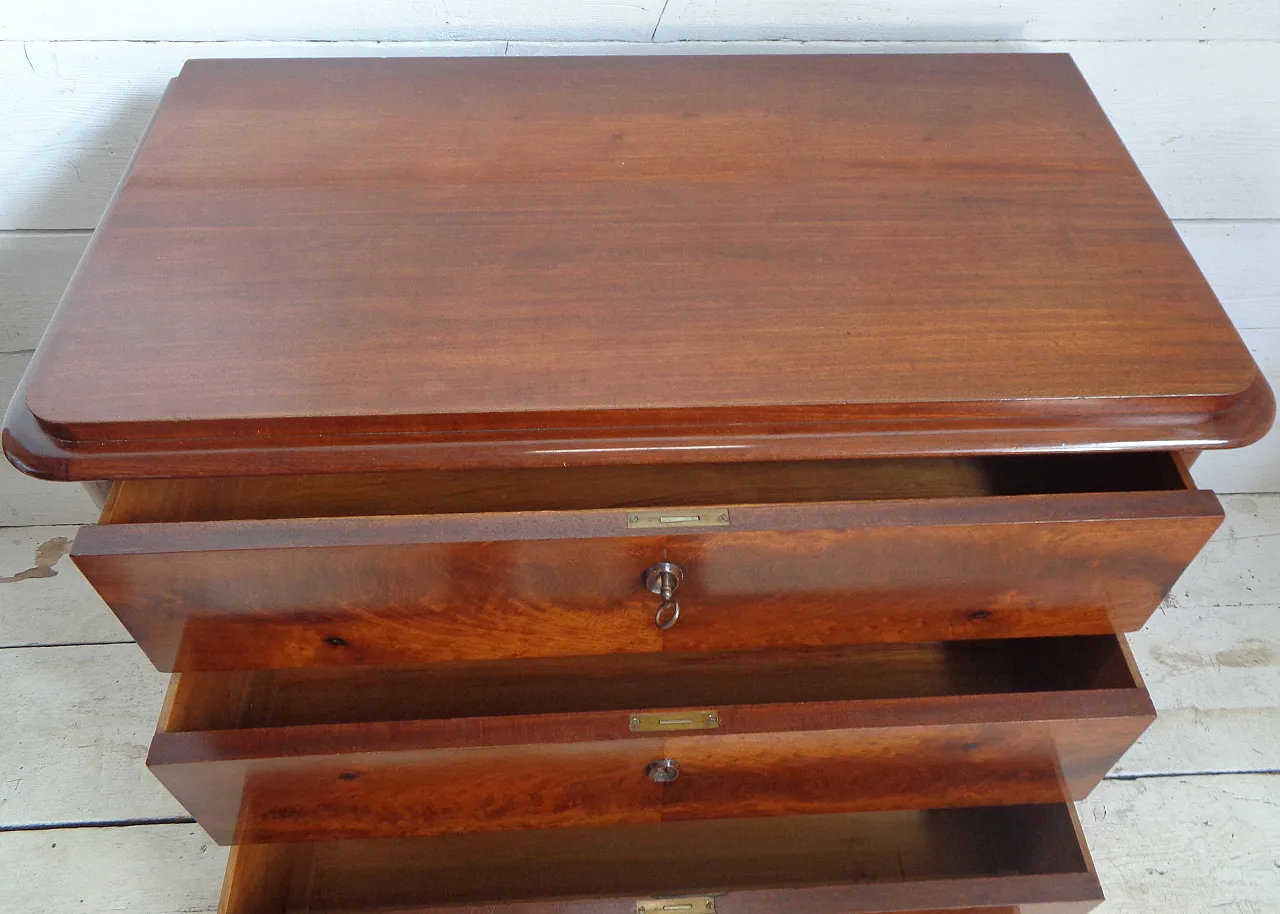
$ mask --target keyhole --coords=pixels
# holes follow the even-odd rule
[[[667,783],[673,781],[679,776],[680,768],[679,763],[673,759],[664,759],[650,762],[645,769],[646,775],[655,783]]]

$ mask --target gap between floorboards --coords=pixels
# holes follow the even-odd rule
[[[161,817],[146,819],[90,820],[76,822],[24,824],[20,825],[0,825],[0,833],[93,828],[109,828],[163,825],[176,825],[195,824],[195,819],[190,817]]]

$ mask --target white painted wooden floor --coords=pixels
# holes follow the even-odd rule
[[[148,773],[143,762],[167,679],[155,671],[65,557],[74,526],[0,527],[0,834],[0,913],[59,914],[66,912],[166,914],[215,911],[226,851],[214,845]],[[1274,914],[1280,906],[1280,495],[1225,496],[1229,519],[1156,615],[1131,642],[1161,716],[1079,810],[1109,901],[1099,910],[1105,914]]]

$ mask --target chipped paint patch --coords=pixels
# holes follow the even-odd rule
[[[34,565],[13,575],[0,576],[0,584],[7,584],[25,580],[55,577],[58,573],[55,569],[56,564],[71,551],[72,542],[71,538],[59,536],[38,544],[34,550]]]

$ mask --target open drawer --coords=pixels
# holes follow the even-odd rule
[[[631,653],[744,650],[769,647],[1089,634],[1134,630],[1144,622],[1222,519],[1215,495],[1195,489],[1174,454],[1148,453],[541,469],[187,480],[129,480],[115,485],[99,525],[81,529],[71,556],[159,669],[202,670],[384,664]],[[666,582],[680,611],[653,594]],[[675,566],[664,580],[658,563]]]
[[[1038,803],[1085,795],[1154,718],[1154,709],[1118,636],[882,645],[744,653],[576,658],[419,667],[177,673],[149,758],[151,770],[219,843],[289,842],[895,809]]]
[[[1103,897],[1069,805],[1045,804],[700,822],[406,839],[363,840],[294,845],[244,845],[232,851],[220,914],[353,914],[442,910],[539,914],[759,914],[788,910],[800,914],[869,914],[873,912],[1000,914],[1077,914],[1092,909]]]

